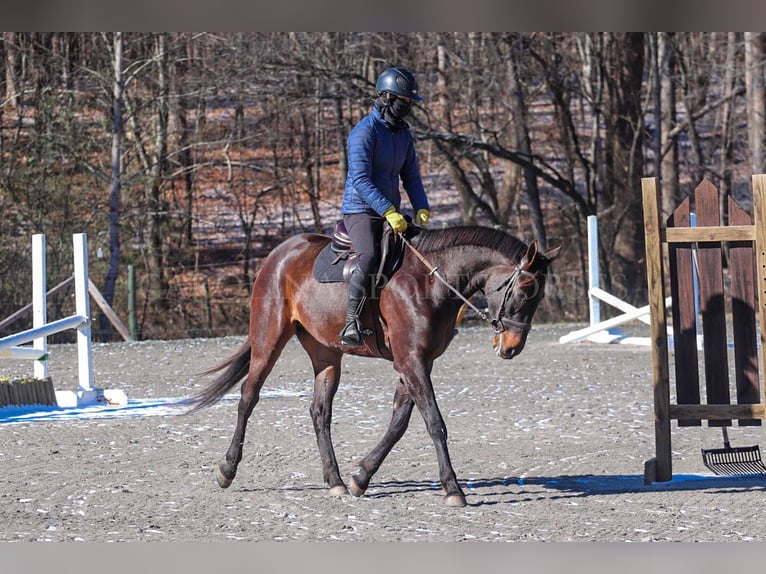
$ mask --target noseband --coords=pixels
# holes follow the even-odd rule
[[[526,276],[530,277],[534,280],[536,275],[523,269],[519,266],[516,266],[510,276],[495,290],[497,292],[505,288],[502,301],[495,318],[489,321],[497,335],[505,331],[507,327],[512,327],[520,330],[525,334],[529,332],[531,328],[531,323],[527,322],[519,321],[505,317],[507,304],[517,285],[521,277]],[[524,301],[530,299],[525,297]]]

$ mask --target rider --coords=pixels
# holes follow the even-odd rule
[[[348,137],[348,172],[341,209],[345,226],[358,255],[357,264],[350,277],[346,323],[340,334],[342,344],[348,346],[362,345],[362,330],[359,319],[367,294],[371,277],[377,269],[384,220],[390,224],[395,233],[403,233],[407,227],[407,221],[400,212],[401,197],[399,187],[400,178],[416,215],[415,223],[424,227],[429,223],[430,209],[421,178],[412,135],[404,119],[410,112],[414,101],[422,101],[414,75],[407,68],[393,67],[385,70],[377,79],[376,88],[377,98],[370,113],[356,124]]]

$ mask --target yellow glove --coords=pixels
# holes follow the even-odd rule
[[[395,233],[403,233],[407,228],[407,221],[401,214],[397,212],[394,206],[391,206],[383,215],[391,226]]]
[[[415,219],[415,223],[420,226],[425,227],[429,226],[430,215],[430,211],[426,209],[419,209],[416,214]]]

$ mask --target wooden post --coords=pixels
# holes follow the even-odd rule
[[[132,339],[128,330],[119,318],[119,317],[105,299],[92,280],[88,279],[88,290],[90,295],[118,332],[125,342]]]
[[[212,314],[211,299],[208,276],[204,276],[204,282],[205,304],[206,313],[207,327],[211,337],[213,333],[213,323]]]
[[[756,279],[756,299],[758,303],[757,313],[760,325],[760,338],[762,358],[762,368],[766,371],[766,174],[752,175],[753,191],[753,222],[755,227]]]
[[[134,265],[128,265],[128,306],[129,328],[130,336],[132,340],[137,340],[137,327],[136,304],[135,270]]]
[[[656,178],[642,178],[642,188],[644,217],[648,291],[651,322],[650,327],[652,344],[653,384],[655,426],[656,460],[646,462],[644,482],[667,481],[672,480],[672,468],[670,410],[670,395],[668,361],[668,347],[663,260],[662,253],[659,193]]]

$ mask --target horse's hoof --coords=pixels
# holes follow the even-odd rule
[[[444,496],[444,502],[447,506],[456,507],[463,507],[467,505],[466,499],[463,494],[452,494]]]
[[[366,489],[361,487],[357,482],[356,477],[352,475],[350,482],[350,491],[353,496],[360,497],[364,495]]]
[[[340,497],[350,494],[346,486],[342,484],[333,487],[329,489],[329,495],[336,497]]]
[[[218,485],[222,488],[227,488],[231,485],[233,481],[233,477],[228,479],[223,473],[221,469],[220,464],[216,469],[215,475]]]

